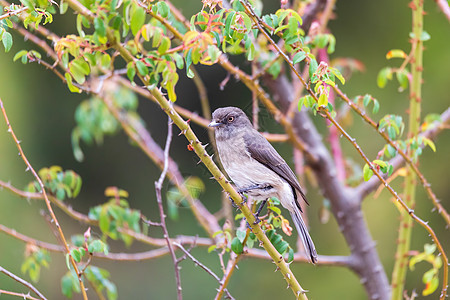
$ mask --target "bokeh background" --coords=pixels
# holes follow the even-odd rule
[[[8,112],[10,120],[26,154],[35,169],[53,165],[75,170],[84,179],[80,196],[71,202],[74,208],[87,214],[89,207],[105,202],[104,189],[108,186],[117,186],[130,192],[130,204],[154,220],[158,216],[155,203],[154,182],[161,173],[138,148],[131,146],[123,133],[106,138],[101,146],[82,145],[86,158],[81,164],[73,158],[70,136],[75,125],[74,112],[78,104],[89,96],[82,94],[72,94],[51,72],[36,64],[25,65],[11,62],[15,52],[32,47],[18,35],[14,35],[14,44],[10,53],[0,53],[0,95]],[[366,72],[354,74],[342,89],[351,97],[368,93],[380,100],[381,108],[376,120],[388,113],[404,115],[408,104],[407,92],[399,93],[397,84],[390,82],[384,90],[376,86],[377,72],[386,65],[395,65],[399,61],[386,61],[385,54],[391,49],[403,49],[409,51],[408,35],[411,30],[411,11],[408,7],[408,1],[388,1],[349,0],[337,1],[336,18],[328,24],[337,41],[336,51],[330,58],[351,57],[360,60],[365,66]],[[425,29],[432,37],[425,43],[424,62],[423,115],[443,112],[450,104],[450,24],[432,1],[425,1]],[[94,260],[93,264],[108,269],[119,292],[119,299],[175,299],[173,268],[171,258],[167,257],[139,263]],[[309,299],[365,299],[366,295],[356,275],[342,267],[319,267],[308,264],[292,264],[293,271],[304,288],[309,289]],[[243,259],[231,280],[229,290],[236,299],[289,299],[293,296],[271,262],[253,259]],[[387,274],[391,277],[397,236],[398,213],[387,192],[383,192],[376,200],[370,195],[363,203],[365,215]],[[29,201],[0,190],[0,223],[35,238],[57,243],[39,211],[45,207],[43,201]],[[324,197],[307,182],[311,233],[320,255],[345,255],[349,252],[333,218],[325,225],[318,221],[318,211]],[[436,142],[437,153],[427,149],[421,158],[420,168],[447,209],[450,195],[448,171],[449,167],[450,135],[448,131],[442,133]],[[244,108],[249,106],[251,95],[241,83],[231,80],[222,92],[218,85],[227,75],[220,67],[198,67],[208,89],[212,108],[232,105]],[[196,165],[194,154],[186,150],[186,140],[175,135],[171,151],[184,175],[199,175],[206,184],[206,192],[199,197],[212,212],[220,208],[220,186],[211,180],[203,167]],[[7,133],[5,124],[0,119],[0,179],[22,189],[32,180],[16,150],[14,143]],[[182,262],[181,279],[185,299],[212,299],[218,285],[213,279],[189,260]],[[50,269],[43,269],[38,287],[50,299],[61,299],[60,278],[67,270],[63,254],[53,254]],[[25,248],[23,243],[0,233],[0,265],[19,275]],[[141,98],[139,111],[156,140],[163,146],[166,134],[166,115],[154,104]],[[449,245],[448,232],[442,219],[435,213],[431,213],[432,206],[423,189],[418,187],[416,213],[431,224],[447,250]],[[374,157],[384,143],[369,126],[355,118],[349,130],[370,157]],[[172,236],[179,234],[205,236],[187,208],[180,208],[180,218],[176,221],[169,220],[169,231]],[[200,113],[199,97],[192,81],[181,79],[177,86],[178,104]],[[57,33],[75,33],[75,16],[70,13],[57,17],[49,27]],[[407,289],[421,291],[423,287],[421,276],[430,267],[424,262],[407,276]],[[66,235],[83,233],[88,227],[72,220],[55,209]],[[207,248],[196,248],[191,253],[220,275],[218,256],[207,253]],[[430,239],[421,227],[415,226],[411,249],[421,250]],[[202,1],[178,1],[173,1],[188,17],[200,10]],[[261,114],[263,130],[280,133],[280,129],[263,109]],[[1,273],[0,289],[26,291],[23,287]],[[342,139],[342,145],[347,156],[352,158],[362,166],[361,160],[350,144]],[[149,248],[135,242],[129,250],[116,243],[111,251],[143,251]],[[292,151],[290,144],[275,144],[287,161],[291,161]],[[205,129],[193,126],[201,141],[209,140]],[[277,1],[266,1],[265,11],[275,11],[279,5]],[[322,132],[326,132],[324,120],[318,116],[314,120]],[[393,185],[398,192],[402,190],[398,179]],[[153,235],[160,236],[159,229],[151,229]],[[438,299],[437,292],[427,299]],[[4,295],[0,295],[0,299],[9,299]]]

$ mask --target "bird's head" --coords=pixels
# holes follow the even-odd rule
[[[253,128],[248,118],[244,112],[240,109],[236,107],[223,107],[215,110],[212,115],[212,122],[208,126],[214,128],[216,133],[216,138],[229,138],[234,136],[238,134],[243,130],[247,128]]]

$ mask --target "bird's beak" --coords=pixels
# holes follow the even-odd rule
[[[222,125],[222,123],[214,121],[213,121],[207,126],[212,127],[216,127]]]

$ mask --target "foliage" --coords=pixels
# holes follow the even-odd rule
[[[25,64],[35,62],[43,64],[61,78],[71,93],[87,92],[91,96],[79,104],[75,112],[75,126],[72,132],[72,145],[75,158],[81,162],[84,157],[80,142],[90,145],[102,143],[105,137],[115,135],[122,130],[138,145],[145,139],[140,130],[146,126],[139,114],[137,92],[147,95],[150,100],[159,102],[158,96],[171,101],[170,108],[181,96],[175,91],[181,75],[197,82],[195,67],[199,65],[225,65],[228,61],[225,55],[239,57],[258,71],[250,76],[242,75],[232,66],[226,70],[240,78],[258,98],[263,93],[259,86],[259,75],[274,80],[291,72],[292,78],[296,74],[302,85],[293,106],[299,112],[310,112],[315,116],[323,116],[339,130],[362,155],[364,166],[353,164],[354,174],[341,179],[362,185],[374,175],[392,177],[395,168],[390,160],[402,152],[409,153],[412,163],[416,163],[426,145],[436,152],[436,146],[431,139],[421,135],[403,137],[405,126],[402,116],[388,113],[376,122],[369,117],[380,112],[380,103],[374,96],[363,93],[347,103],[388,142],[374,159],[367,158],[357,143],[336,120],[344,117],[334,98],[336,89],[346,83],[344,62],[332,64],[327,57],[335,52],[336,40],[333,34],[317,27],[303,28],[305,2],[295,9],[282,7],[273,13],[263,14],[262,3],[258,1],[233,1],[229,8],[220,1],[203,1],[205,7],[185,21],[170,3],[165,1],[69,0],[58,3],[40,0],[21,0],[22,5],[12,4],[5,8],[10,15],[0,20],[0,37],[6,52],[12,50],[14,26],[22,26],[26,32],[42,36],[38,38],[46,47],[36,42],[49,56],[44,58],[39,50],[19,50],[12,59]],[[109,256],[109,239],[122,241],[129,248],[138,235],[147,235],[145,227],[141,227],[141,221],[163,228],[165,243],[175,245],[168,235],[164,223],[152,224],[139,210],[131,208],[128,191],[109,186],[105,191],[106,203],[91,207],[84,221],[99,227],[101,238],[91,237],[91,227],[82,235],[72,235],[70,247],[66,254],[68,272],[62,277],[61,286],[63,295],[69,298],[80,291],[80,280],[88,281],[98,294],[106,293],[107,299],[118,299],[118,291],[108,271],[90,264],[95,255]],[[223,292],[231,274],[226,274],[223,264],[223,254],[229,255],[230,261],[259,247],[257,235],[249,229],[237,228],[229,220],[220,228],[216,217],[211,214],[220,229],[210,236],[211,242],[208,246],[208,253],[216,252],[220,259],[225,278],[219,281]],[[278,198],[268,200],[268,208],[259,225],[283,262],[283,256],[289,264],[294,260],[294,247],[285,240],[283,235],[291,236],[293,230],[283,213]],[[191,208],[205,192],[205,183],[198,177],[179,178],[172,172],[168,177],[174,185],[169,187],[166,194],[167,215],[176,222],[179,218],[179,206]],[[72,170],[65,171],[58,166],[40,169],[39,174],[48,193],[58,202],[79,196],[82,183],[81,177]],[[400,67],[386,66],[379,71],[377,85],[383,89],[395,75],[401,92],[411,86],[408,66],[412,57],[399,48],[387,52],[386,59],[403,59]],[[411,271],[418,262],[428,261],[433,267],[422,276],[426,286],[422,295],[433,294],[439,285],[439,271],[443,263],[441,257],[434,254],[436,246],[425,245],[425,251],[412,256],[409,264]],[[34,281],[38,281],[42,266],[48,267],[49,255],[43,248],[30,247],[21,269]],[[59,37],[52,32],[42,31],[43,26],[53,22],[54,16],[67,14],[76,11],[76,32]],[[285,122],[280,121],[281,112],[270,102],[267,106],[282,125],[291,141],[297,140],[291,117]],[[432,128],[440,120],[437,114],[430,114],[420,126],[424,130]],[[321,222],[328,222],[331,200],[325,199],[320,214]],[[34,180],[26,188],[27,192],[42,193],[41,186]],[[423,30],[421,35],[409,35],[412,40],[423,42],[431,37]],[[75,274],[70,262],[71,258],[83,268],[81,274]],[[168,164],[167,158],[153,159],[159,165]],[[244,219],[244,213],[238,213],[233,221]],[[165,219],[164,209],[160,203],[161,220]],[[189,150],[193,150],[193,140],[189,140]],[[175,270],[178,266],[175,253],[174,258]],[[51,46],[46,42],[45,37],[52,40]],[[65,212],[72,210],[66,206]],[[391,192],[398,199],[397,193]]]

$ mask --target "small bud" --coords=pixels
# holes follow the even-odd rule
[[[91,227],[90,227],[85,231],[84,236],[86,242],[87,242],[91,236]]]

